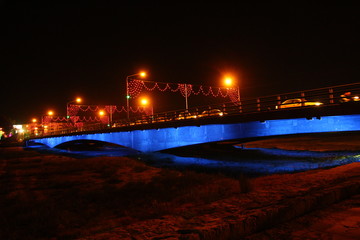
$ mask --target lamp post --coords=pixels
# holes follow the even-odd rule
[[[100,110],[99,112],[100,118],[105,116],[105,111],[104,110]],[[110,119],[108,115],[107,118],[107,125],[110,126],[111,126],[110,123]]]
[[[185,89],[184,87],[185,95],[185,102],[186,112],[188,112],[188,95],[187,88],[187,84],[185,84]]]
[[[231,77],[225,77],[224,80],[224,84],[229,87],[233,87],[234,83],[233,78]],[[239,104],[240,102],[240,89],[238,84],[237,88],[238,98]]]
[[[30,134],[34,136],[38,135],[37,134],[37,128],[38,130],[37,125],[37,120],[36,118],[32,118],[31,122],[32,120],[32,122],[30,130]]]
[[[111,119],[113,119],[112,114],[113,116],[113,105],[109,105],[109,123],[111,128],[113,120]]]
[[[66,114],[67,118],[71,118],[70,117],[69,114],[70,116],[69,105],[72,103],[76,103],[74,102],[78,103],[81,103],[82,101],[83,100],[79,97],[77,98],[75,99],[77,100],[74,100],[67,102],[66,106],[67,110]]]
[[[140,103],[144,108],[145,110],[145,107],[149,106],[151,111],[150,112],[151,114],[149,115],[154,115],[153,109],[153,105],[150,105],[150,101],[146,98],[142,98],[141,100],[140,98]]]
[[[129,113],[130,109],[129,102],[130,97],[129,92],[129,80],[130,78],[135,76],[139,76],[143,78],[146,77],[146,72],[141,72],[139,73],[130,75],[126,77],[126,97],[127,103],[126,101],[127,109],[127,118],[129,121]]]
[[[55,113],[51,110],[50,109],[47,113],[47,115],[43,115],[41,120],[41,124],[43,128],[43,134],[48,133],[49,131],[50,128],[51,130],[51,118],[48,123],[50,124],[48,125],[44,125],[45,121],[44,120],[45,117],[53,118],[52,117],[54,114]]]

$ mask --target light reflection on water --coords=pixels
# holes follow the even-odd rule
[[[140,159],[150,162],[155,166],[166,167],[202,167],[210,169],[217,169],[220,171],[230,172],[234,173],[255,174],[289,173],[321,168],[328,168],[360,161],[360,153],[348,152],[321,152],[299,151],[294,151],[274,149],[264,149],[259,148],[255,149],[245,149],[241,151],[257,150],[264,154],[262,158],[258,158],[258,154],[254,154],[253,157],[245,153],[246,157],[240,156],[234,156],[226,157],[223,156],[207,158],[195,157],[185,157],[162,153],[153,153],[140,155]]]
[[[73,157],[81,158],[105,156],[114,157],[121,157],[126,156],[136,158],[153,166],[159,167],[203,169],[214,170],[218,172],[224,172],[260,175],[264,174],[285,173],[304,171],[313,169],[333,167],[360,161],[360,152],[323,152],[301,151],[286,150],[257,148],[239,149],[229,155],[219,152],[206,157],[182,156],[178,156],[173,154],[157,152],[149,153],[142,153],[133,149],[121,147],[106,146],[89,151],[71,151],[62,149],[46,148],[40,150],[44,152],[66,155]]]

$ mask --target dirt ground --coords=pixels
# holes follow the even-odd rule
[[[250,142],[244,144],[245,147],[250,148],[275,148],[289,150],[321,151],[360,151],[360,132],[351,132],[339,133],[335,132],[333,133],[325,133],[305,134],[294,137],[295,136],[282,136],[274,138],[269,139]]]
[[[268,239],[345,239],[360,239],[360,195],[358,194],[349,199],[303,216],[296,219],[290,222],[283,224],[271,229],[247,238],[248,239],[259,239],[263,240]],[[347,133],[332,133],[310,134],[301,136],[296,138],[289,136],[246,143],[245,146],[249,148],[273,148],[291,150],[324,151],[360,151],[360,134],[357,132],[349,132]]]
[[[248,237],[245,239],[250,240],[260,240],[283,239],[292,239],[296,240],[309,239],[336,239],[341,240],[359,239],[360,235],[360,195],[357,195],[347,200],[341,201],[340,203],[334,204],[329,207],[307,214],[287,223],[281,224],[276,227]]]
[[[360,219],[360,162],[328,169],[320,169],[292,174],[277,174],[250,179],[233,179],[228,177],[186,173],[174,170],[168,171],[148,166],[134,159],[122,157],[77,159],[63,156],[40,154],[34,151],[26,151],[20,148],[0,148],[0,239],[91,239],[95,240],[108,239],[276,239],[359,239]],[[258,147],[320,151],[360,151],[360,134],[351,132],[340,135],[335,133],[331,134],[308,135],[297,138],[285,137],[246,143],[244,147]],[[243,234],[234,235],[234,229]]]

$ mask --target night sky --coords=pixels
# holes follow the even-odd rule
[[[247,98],[335,85],[359,82],[359,43],[360,15],[356,6],[349,3],[326,5],[303,1],[291,5],[257,4],[238,3],[234,4],[219,3],[215,4],[171,3],[166,5],[136,1],[129,3],[107,4],[99,0],[97,4],[66,4],[61,2],[44,4],[26,3],[16,3],[16,1],[0,1],[1,31],[1,89],[2,95],[0,116],[21,123],[30,122],[32,117],[39,117],[51,108],[59,115],[65,115],[66,103],[80,95],[84,100],[84,104],[108,104],[125,105],[125,77],[141,70],[147,70],[151,81],[197,84],[219,86],[223,72],[231,72],[237,75],[240,84],[242,97]],[[151,94],[157,110],[166,110],[165,102],[174,101],[165,99],[158,91]],[[192,101],[193,107],[197,103]]]

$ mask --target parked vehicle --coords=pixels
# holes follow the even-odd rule
[[[206,110],[202,112],[199,116],[200,117],[216,116],[223,116],[225,113],[218,109],[212,109],[210,110]]]
[[[360,101],[360,94],[356,93],[346,92],[339,97],[341,97],[340,100],[341,103],[350,102]]]
[[[276,109],[291,108],[297,107],[312,106],[319,106],[323,104],[324,103],[313,101],[307,101],[306,99],[296,98],[294,99],[290,99],[286,100],[279,105],[275,107]]]
[[[178,120],[187,119],[193,119],[197,118],[197,115],[193,114],[192,114],[189,112],[182,112],[184,113],[180,113],[177,117],[176,119]]]

